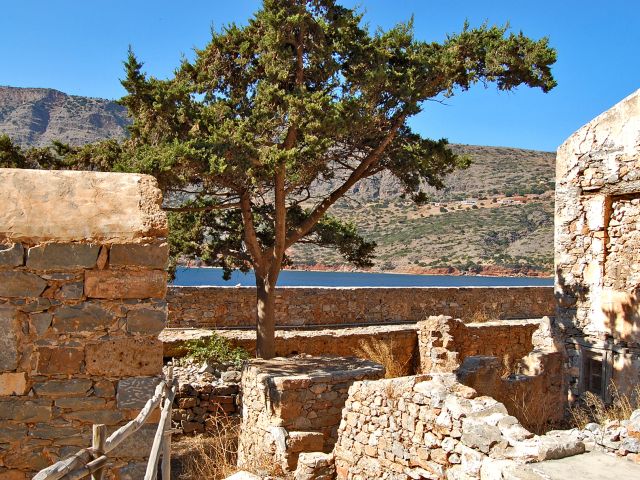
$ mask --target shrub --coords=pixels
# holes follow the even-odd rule
[[[580,404],[570,407],[570,412],[574,426],[578,428],[583,428],[588,423],[597,423],[603,426],[607,421],[614,420],[622,420],[629,419],[634,409],[640,407],[640,385],[637,385],[629,395],[621,393],[612,380],[609,387],[613,401],[608,405],[599,397],[591,392],[585,393]]]
[[[198,362],[212,362],[220,364],[233,364],[239,368],[245,360],[249,358],[248,352],[242,348],[233,346],[229,340],[214,332],[211,336],[204,338],[189,341],[185,343],[186,357],[194,360]]]

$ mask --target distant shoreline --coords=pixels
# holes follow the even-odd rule
[[[309,266],[291,266],[283,269],[283,271],[301,271],[335,273],[355,273],[374,274],[407,275],[442,276],[447,275],[451,276],[492,277],[535,278],[554,278],[552,273],[544,271],[538,271],[526,270],[526,273],[503,267],[493,266],[484,266],[480,272],[461,271],[453,267],[426,268],[420,267],[414,267],[389,271],[360,269],[349,267],[335,267],[318,264]],[[197,265],[179,264],[178,266],[184,268],[220,268],[201,265]]]

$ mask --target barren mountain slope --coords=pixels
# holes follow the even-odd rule
[[[349,197],[333,207],[332,213],[351,219],[365,237],[378,243],[375,270],[410,272],[529,273],[551,272],[553,265],[553,201],[555,153],[502,147],[453,145],[455,152],[469,155],[472,159],[472,167],[447,176],[445,189],[438,191],[429,188],[431,203],[418,207],[402,197],[398,182],[386,172],[361,182],[350,193]],[[7,134],[22,146],[45,146],[55,139],[78,145],[108,138],[121,138],[126,135],[127,118],[125,109],[112,101],[68,95],[51,89],[0,87],[0,134]],[[307,245],[294,246],[290,253],[297,268],[351,268],[335,252]],[[325,184],[317,188],[317,195],[332,190],[335,185]]]
[[[53,140],[59,140],[74,145],[80,145],[108,138],[120,138],[126,135],[127,116],[126,109],[112,101],[101,99],[67,95],[54,89],[35,88],[21,88],[0,86],[0,134],[7,134],[17,143],[24,146],[47,146]]]

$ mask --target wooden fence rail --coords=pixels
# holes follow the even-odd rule
[[[176,391],[176,382],[173,377],[173,368],[169,367],[168,375],[157,385],[152,397],[148,399],[146,403],[136,418],[119,428],[106,438],[106,425],[93,425],[93,435],[92,446],[81,450],[66,459],[60,461],[40,471],[34,476],[32,480],[79,480],[91,475],[91,480],[102,480],[108,460],[107,454],[144,425],[156,407],[161,407],[161,416],[151,450],[144,480],[153,480],[157,479],[157,467],[160,451],[162,451],[162,462],[161,466],[162,480],[170,480],[171,420],[171,410]]]

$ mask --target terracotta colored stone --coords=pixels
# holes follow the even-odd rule
[[[4,373],[0,374],[0,396],[18,395],[22,395],[26,394],[27,390],[26,374],[22,371],[17,373]]]
[[[115,299],[132,299],[155,298],[164,298],[166,291],[166,287],[167,277],[166,272],[158,270],[136,271],[112,270],[87,270],[85,273],[85,295],[90,298]]]
[[[37,371],[42,374],[72,374],[81,372],[85,356],[84,350],[80,348],[73,348],[56,346],[54,347],[37,347],[38,362]]]
[[[88,345],[86,345],[86,370],[88,374],[111,377],[132,376],[152,376],[161,373],[162,365],[162,343],[155,339],[116,338]]]

